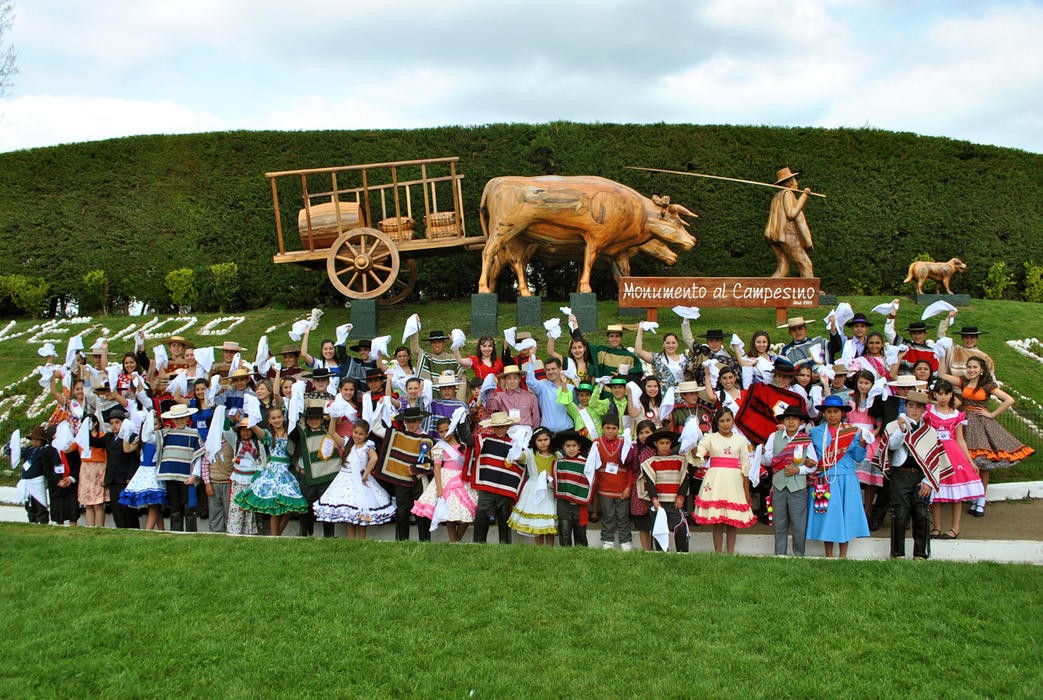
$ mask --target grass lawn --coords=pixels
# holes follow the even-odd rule
[[[989,332],[980,339],[981,348],[993,356],[1001,379],[1028,397],[1043,405],[1043,367],[1006,346],[1006,340],[1042,335],[1043,304],[974,300],[969,306],[961,308],[955,325],[977,325]],[[5,441],[15,426],[28,425],[24,412],[41,392],[35,377],[17,382],[42,362],[36,353],[39,343],[29,344],[30,334],[10,339],[0,338],[0,387],[18,382],[0,394],[0,416],[7,412],[4,402],[21,393],[28,396],[21,405],[11,410],[8,420],[0,420],[0,440]],[[310,310],[281,310],[268,308],[240,313],[247,318],[224,336],[199,336],[198,331],[218,314],[195,314],[197,322],[183,333],[201,346],[218,345],[225,340],[236,340],[249,349],[243,358],[252,361],[258,338],[273,326],[277,327],[268,334],[270,346],[277,349],[290,341],[287,331],[294,320],[306,317]],[[382,333],[392,335],[392,347],[398,344],[406,317],[419,312],[425,329],[470,329],[470,304],[466,301],[405,304],[379,311]],[[722,328],[727,333],[738,333],[747,343],[755,330],[767,329],[775,342],[789,341],[786,332],[775,328],[775,309],[725,309],[705,308],[693,327],[697,336],[709,328]],[[89,324],[65,326],[47,334],[63,355],[69,335],[95,327],[83,336],[88,348],[104,327],[117,334],[131,323],[141,324],[153,317],[98,316]],[[1007,420],[1017,437],[1036,448],[1037,453],[1014,469],[994,473],[995,482],[1043,478],[1043,441],[1023,426]],[[350,320],[350,309],[337,307],[326,310],[312,341],[311,352],[318,352],[320,339],[333,336],[333,328]],[[649,334],[648,347],[657,351],[663,333],[680,330],[680,319],[668,309],[661,309],[659,337]],[[598,303],[599,328],[615,322],[636,323],[635,317],[620,317],[614,300]],[[923,308],[905,299],[900,312],[898,328],[920,317]],[[867,310],[891,297],[848,297],[841,297],[857,310]],[[500,328],[516,324],[513,303],[500,303]],[[111,343],[110,349],[115,362],[124,351],[133,349],[131,339]],[[568,302],[544,300],[543,318],[559,315],[558,306]],[[27,330],[34,322],[20,318],[7,336]],[[829,310],[824,308],[800,313],[821,320]],[[533,329],[541,340],[540,355],[544,354],[542,343],[546,333],[541,328]],[[883,317],[874,315],[874,328],[882,331]],[[604,342],[603,331],[590,335],[591,341]],[[169,332],[181,324],[173,320],[162,328]],[[810,327],[814,334],[825,333],[824,325]],[[627,335],[624,342],[633,345],[633,335]],[[558,352],[566,350],[564,341],[559,342]],[[476,339],[469,334],[470,349]],[[38,418],[49,416],[49,410]]]
[[[276,697],[283,696],[468,697],[636,696],[657,697],[824,696],[1039,697],[1043,690],[1038,638],[1043,625],[1042,570],[1031,566],[900,561],[863,562],[630,553],[521,547],[185,536],[0,524],[2,642],[0,692],[3,697]]]

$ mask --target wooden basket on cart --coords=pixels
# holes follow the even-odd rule
[[[435,239],[457,237],[460,235],[460,229],[457,221],[455,212],[435,212],[425,216],[425,234],[428,239]]]
[[[414,238],[416,234],[416,223],[412,218],[406,217],[390,217],[382,220],[377,224],[377,228],[388,235],[394,242],[400,242],[410,240]]]

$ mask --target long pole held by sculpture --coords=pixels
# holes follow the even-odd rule
[[[690,172],[633,166],[624,166],[628,169],[698,177],[762,186],[780,189],[792,190],[794,188],[774,184],[735,178]],[[824,198],[828,195],[812,192],[811,191],[810,195]]]

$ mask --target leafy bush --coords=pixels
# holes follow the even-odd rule
[[[174,269],[165,276],[165,283],[172,303],[179,308],[180,312],[190,311],[196,302],[197,294],[195,283],[195,272],[189,268]]]
[[[226,262],[212,265],[208,268],[211,275],[212,297],[218,307],[217,311],[224,312],[231,308],[239,292],[239,270],[236,262]]]
[[[1006,289],[1013,284],[1013,277],[1007,272],[1006,263],[1003,261],[996,261],[990,267],[986,277],[980,285],[985,299],[992,299],[996,300],[1003,299]]]
[[[1043,266],[1039,265],[1034,262],[1026,262],[1024,265],[1026,273],[1023,294],[1023,300],[1038,303],[1043,302]]]
[[[95,269],[83,274],[83,289],[78,298],[80,311],[85,313],[94,312],[101,310],[108,314],[109,296],[109,283],[105,270]]]
[[[46,310],[50,295],[50,285],[46,280],[17,274],[0,276],[0,309],[5,309],[5,314],[14,311],[31,315],[35,318],[40,316]]]

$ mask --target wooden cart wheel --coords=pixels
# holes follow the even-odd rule
[[[379,302],[380,306],[390,306],[401,303],[407,299],[415,288],[418,277],[417,270],[417,266],[414,260],[410,258],[406,258],[403,263],[400,273],[389,290],[380,297]]]
[[[395,245],[386,234],[374,228],[356,228],[341,234],[331,247],[327,256],[327,270],[330,281],[342,294],[353,299],[371,299],[379,297],[390,289],[398,276],[400,265],[399,253]]]

